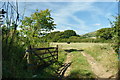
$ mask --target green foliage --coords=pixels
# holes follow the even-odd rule
[[[50,10],[46,9],[47,10],[41,10],[39,13],[37,9],[36,12],[30,15],[32,16],[28,17],[25,17],[23,21],[22,19],[22,25],[19,27],[23,30],[19,30],[21,31],[21,35],[24,36],[25,36],[27,43],[26,41],[27,45],[37,46],[39,46],[34,44],[41,42],[40,41],[40,39],[39,38],[44,34],[47,32],[48,32],[54,29],[56,24],[55,25],[52,16],[51,18]]]
[[[94,32],[87,33],[81,36],[88,37],[96,37],[96,32],[98,31],[94,31]]]
[[[67,40],[69,37],[73,36],[77,36],[76,32],[72,30],[67,30],[63,32],[58,31],[56,32],[52,32],[48,34],[41,38],[46,41],[57,42],[62,42],[63,40],[63,42]]]
[[[80,36],[76,34],[76,32],[72,30],[67,30],[62,32],[58,31],[49,33],[41,38],[41,40],[45,41],[43,42],[48,42],[46,41],[51,42],[96,42],[94,43],[100,42],[105,43],[105,42],[109,43],[107,42],[112,42],[112,40],[108,38],[113,38],[111,36],[112,32],[109,36],[109,34],[106,33],[108,32],[102,32],[100,31],[104,31],[109,28],[104,28],[106,29],[101,29],[97,31],[88,33],[84,35],[80,35]],[[98,35],[96,36],[100,35],[102,37],[100,38],[93,37],[95,36]],[[105,34],[107,35],[104,35]]]
[[[50,10],[47,9],[39,12],[38,11],[38,10],[29,17],[25,17],[23,21],[22,19],[22,25],[20,26],[20,30],[17,30],[18,25],[13,21],[12,23],[8,22],[9,21],[8,17],[6,23],[10,23],[5,25],[4,25],[1,27],[2,31],[2,51],[3,71],[2,77],[5,78],[25,78],[23,77],[27,78],[29,77],[29,78],[33,75],[32,71],[28,71],[27,68],[27,64],[26,60],[23,60],[23,56],[24,58],[26,48],[30,45],[32,45],[32,47],[44,47],[50,44],[46,43],[43,43],[41,39],[39,39],[42,35],[54,29],[55,27],[55,25],[53,19],[50,14]]]
[[[103,28],[97,31],[96,36],[99,38],[103,39],[104,41],[104,39],[109,41],[110,39],[112,41],[113,45],[112,45],[116,53],[117,52],[118,54],[120,46],[119,43],[120,45],[120,15],[116,16],[114,16],[115,20],[116,21],[111,22],[110,20],[111,28]]]
[[[113,35],[112,37],[112,28],[104,28],[97,30],[96,36],[99,38],[106,39],[104,40],[112,39]]]
[[[68,30],[64,31],[64,32],[62,36],[62,38],[68,38],[72,36],[76,36],[76,32],[72,30]]]
[[[113,29],[113,47],[116,53],[119,53],[120,43],[120,15],[116,16],[114,16],[115,20],[116,21],[110,22]]]

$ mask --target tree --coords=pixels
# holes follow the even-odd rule
[[[113,42],[115,47],[114,48],[117,53],[119,53],[120,43],[120,15],[119,15],[115,17],[114,15],[115,21],[111,22],[110,21],[112,28]]]
[[[62,38],[69,38],[71,36],[76,36],[76,32],[72,30],[68,30],[64,31]]]
[[[54,34],[54,37],[52,39],[53,42],[55,42],[59,41],[62,37],[61,37],[63,34],[63,32],[56,32],[58,33]]]
[[[120,13],[118,16],[114,16],[115,20],[116,21],[111,22],[110,20],[111,25],[113,29],[113,34],[112,32],[113,36],[113,47],[115,51],[118,55],[118,61],[119,59],[118,68],[118,80],[120,80]]]
[[[37,9],[35,13],[34,13],[29,17],[25,17],[23,21],[22,19],[22,25],[20,26],[21,30],[22,36],[26,36],[24,37],[27,38],[27,42],[25,42],[29,45],[33,45],[31,46],[35,45],[35,44],[40,42],[39,39],[43,34],[52,30],[54,30],[56,24],[54,24],[53,18],[52,18],[50,13],[51,11],[47,9],[45,10],[41,10],[39,13]]]
[[[99,38],[106,39],[104,40],[112,39],[112,28],[104,28],[97,30],[96,36]]]

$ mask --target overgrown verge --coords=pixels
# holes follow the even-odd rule
[[[18,11],[18,8],[18,4],[16,1],[16,5],[11,6],[10,4],[13,2],[6,2],[4,5],[8,8],[2,9],[5,10],[7,14],[6,15],[4,21],[5,24],[2,24],[2,27],[0,29],[2,29],[2,35],[1,34],[0,37],[2,36],[2,56],[3,56],[2,61],[2,66],[3,66],[2,70],[3,74],[2,73],[2,78],[32,78],[33,74],[34,76],[34,71],[27,70],[28,64],[25,59],[24,61],[23,58],[25,54],[26,49],[30,47],[35,48],[48,47],[48,46],[47,42],[44,42],[40,40],[41,36],[43,36],[45,33],[50,31],[54,29],[56,24],[54,24],[54,19],[51,17],[50,10],[46,9],[47,10],[42,10],[40,11],[36,10],[36,12],[30,15],[32,16],[28,17],[24,17],[24,19],[20,20],[19,17],[20,17],[19,12],[17,11],[13,11],[13,6],[17,8]],[[12,14],[9,14],[9,11],[15,12],[14,16],[12,12]],[[12,18],[10,17],[13,16]],[[19,25],[17,24],[20,23]],[[18,29],[19,27],[19,31]],[[13,18],[15,19],[12,19]]]

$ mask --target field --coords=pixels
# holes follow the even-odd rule
[[[58,45],[59,49],[59,60],[65,61],[63,62],[66,63],[71,63],[71,64],[67,69],[64,74],[64,78],[115,78],[116,76],[117,71],[118,67],[118,59],[117,55],[113,50],[110,44],[106,43],[69,43],[71,44],[63,43],[50,43],[50,46],[54,46]]]

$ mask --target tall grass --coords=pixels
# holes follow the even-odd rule
[[[2,43],[2,55],[3,53],[2,57],[3,55],[2,62],[2,67],[3,65],[2,70],[3,74],[2,75],[3,78],[32,78],[32,77],[34,73],[33,72],[35,71],[32,71],[28,70],[28,64],[26,59],[23,59],[23,58],[25,54],[26,46],[27,46],[26,43],[22,44],[23,43],[18,40],[18,42],[13,42],[12,45],[6,44],[6,43],[4,40]],[[48,43],[39,43],[39,46],[37,47],[48,47]]]

